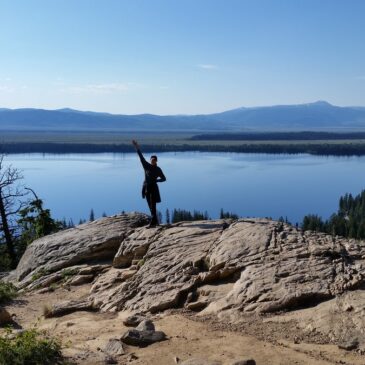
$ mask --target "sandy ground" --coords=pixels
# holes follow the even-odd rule
[[[125,346],[125,354],[118,357],[118,364],[130,364],[173,365],[175,356],[183,360],[193,357],[222,361],[223,364],[232,364],[234,360],[252,358],[256,360],[257,365],[320,365],[337,364],[365,365],[365,357],[353,352],[348,352],[339,349],[334,345],[321,345],[321,339],[313,339],[302,337],[293,323],[284,325],[267,322],[251,316],[236,326],[222,324],[212,317],[197,318],[195,314],[187,313],[181,310],[175,310],[152,316],[156,329],[164,331],[169,339],[145,348]],[[120,338],[127,329],[123,324],[123,319],[130,313],[105,313],[77,312],[58,318],[45,319],[43,315],[43,307],[59,301],[79,298],[89,293],[89,284],[68,290],[61,288],[52,293],[36,294],[25,294],[7,307],[17,323],[25,329],[35,325],[41,329],[47,329],[52,334],[61,338],[64,346],[64,354],[76,364],[105,364],[103,349],[107,341],[112,338]],[[306,343],[311,341],[316,343]]]

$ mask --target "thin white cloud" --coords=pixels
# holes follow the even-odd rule
[[[76,94],[107,94],[119,92],[125,92],[129,90],[133,84],[131,83],[107,83],[105,84],[96,84],[78,85],[68,86],[61,89],[61,91]]]
[[[200,68],[202,69],[209,70],[217,70],[219,67],[217,65],[211,64],[200,64],[196,66]]]
[[[0,92],[14,92],[15,89],[12,87],[5,85],[0,85]]]

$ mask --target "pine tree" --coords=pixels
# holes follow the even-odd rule
[[[238,215],[230,212],[225,212],[222,207],[220,211],[220,219],[230,219],[228,218],[234,219],[238,219]],[[281,218],[283,219],[282,216]],[[280,221],[280,218],[279,219]]]
[[[89,221],[91,222],[95,220],[94,210],[92,209],[91,209],[89,217]]]
[[[163,217],[161,212],[159,210],[157,213],[158,218],[158,222],[161,223],[162,223]]]
[[[365,189],[361,193],[356,196],[352,196],[352,194],[347,193],[339,198],[339,207],[337,213],[332,214],[328,220],[324,222],[314,215],[308,215],[303,218],[302,227],[304,229],[313,229],[325,232],[334,235],[361,239],[365,239]]]

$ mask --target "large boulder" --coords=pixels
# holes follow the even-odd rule
[[[220,236],[223,229],[223,221],[203,221],[199,222],[188,222],[178,223],[169,227],[165,226],[154,229],[139,228],[124,240],[114,260],[116,267],[129,265],[135,260],[139,260],[139,271],[128,280],[110,289],[103,303],[98,302],[103,310],[119,310],[124,308],[134,310],[155,312],[178,306],[180,302],[188,292],[192,290],[200,279],[200,274],[207,270],[205,261],[210,247]],[[94,296],[96,301],[102,293],[95,293]]]
[[[309,306],[331,298],[352,289],[356,288],[364,282],[365,269],[363,256],[365,252],[365,242],[340,238],[320,233],[299,230],[289,225],[271,221],[260,221],[240,220],[229,227],[212,247],[209,254],[210,265],[214,267],[225,266],[232,266],[240,269],[240,277],[235,283],[231,291],[221,302],[222,307],[236,307],[247,311],[272,312]]]
[[[152,313],[178,307],[184,307],[205,314],[217,314],[220,319],[231,320],[244,317],[242,312],[286,312],[296,309],[297,317],[290,313],[289,320],[296,319],[303,331],[320,332],[342,348],[351,349],[358,347],[365,352],[363,304],[365,299],[365,241],[335,237],[326,234],[302,230],[287,224],[266,219],[248,219],[183,222],[151,228],[142,227],[147,221],[147,215],[132,213],[102,219],[37,240],[29,246],[15,273],[22,287],[32,289],[49,286],[60,281],[71,284],[93,281],[88,295],[76,301],[53,304],[46,316],[57,316],[80,310],[93,310],[110,311],[129,310],[134,316],[129,323],[136,324],[146,317],[146,312]],[[139,329],[129,330],[125,335],[125,343],[145,345],[165,338],[148,329],[145,321]]]
[[[133,232],[136,228],[144,225],[148,222],[148,218],[145,214],[137,213],[128,213],[104,218],[53,234],[34,241],[27,249],[21,259],[15,272],[16,280],[21,281],[32,281],[37,277],[51,273],[78,264],[106,260],[112,261],[120,246],[121,242]]]
[[[68,282],[81,280],[79,276],[92,274],[81,264],[108,259],[109,265],[112,261],[114,267],[97,265],[94,276],[98,275],[92,286],[87,303],[91,303],[91,308],[107,311],[129,310],[135,312],[155,312],[182,306],[204,313],[216,313],[231,308],[245,311],[272,312],[307,307],[338,296],[348,291],[363,287],[365,274],[365,242],[308,231],[303,231],[287,224],[266,219],[249,219],[184,222],[152,228],[140,227],[148,221],[145,215],[133,213],[106,218],[46,237],[32,243],[24,255],[16,271],[19,279],[28,284],[28,288],[43,286],[73,273],[79,275]],[[32,276],[45,272],[46,276],[31,283]]]
[[[334,297],[349,290],[357,288],[364,283],[365,267],[365,242],[347,239],[309,231],[305,232],[283,223],[265,219],[241,219],[233,222],[227,222],[222,220],[212,221],[185,222],[153,229],[138,228],[123,241],[114,260],[114,266],[122,270],[136,262],[140,268],[133,276],[110,287],[105,291],[96,291],[90,294],[102,310],[120,310],[124,309],[155,312],[184,305],[185,301],[190,301],[189,307],[196,310],[204,308],[205,313],[218,312],[230,307],[245,311],[272,312],[309,306]],[[207,285],[222,286],[222,290],[208,290],[215,295],[203,295],[199,288]]]

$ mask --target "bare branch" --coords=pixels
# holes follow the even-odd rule
[[[39,200],[39,198],[33,189],[29,188],[30,187],[25,187],[23,188],[32,192],[36,200]]]

